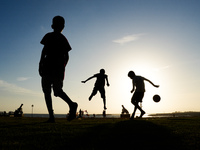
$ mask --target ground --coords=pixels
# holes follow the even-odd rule
[[[184,118],[150,118],[131,120],[113,118],[79,119],[69,122],[65,119],[56,119],[56,123],[44,123],[48,118],[18,118],[0,117],[0,149],[4,150],[13,149],[28,150],[37,149],[46,149],[50,150],[61,149],[73,150],[80,149],[94,150],[99,149],[99,150],[106,149],[160,149],[177,149],[187,149],[196,150],[200,149],[200,117]]]

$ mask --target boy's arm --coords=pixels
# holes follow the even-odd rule
[[[39,64],[42,64],[46,54],[46,49],[45,51],[46,47],[44,46],[42,51],[40,60]]]
[[[160,85],[155,85],[154,83],[147,79],[143,77],[143,79],[147,81],[153,85],[153,86],[158,88],[159,86]]]
[[[85,83],[89,80],[95,77],[96,76],[91,76],[93,77],[90,77],[86,80],[84,81],[80,81],[83,83]]]
[[[133,87],[131,91],[132,94],[135,89],[134,79],[133,81],[132,79],[132,83]]]
[[[106,78],[107,86],[109,86],[110,85],[108,79],[107,75]]]
[[[39,65],[39,73],[41,77],[42,75],[42,71],[43,69],[42,70],[43,66],[43,62],[45,58],[46,54],[46,49],[45,51],[46,47],[44,46],[42,51],[40,60]]]
[[[64,59],[65,63],[64,61],[65,64],[63,65],[66,66],[69,60],[69,56],[68,52],[67,52],[64,57],[65,61]]]

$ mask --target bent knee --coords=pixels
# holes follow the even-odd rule
[[[63,91],[62,89],[58,91],[54,91],[54,96],[56,97],[60,97],[62,95]]]
[[[138,106],[138,102],[134,101],[131,101],[132,104],[136,106],[137,104]]]

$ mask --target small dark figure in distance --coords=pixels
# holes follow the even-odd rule
[[[22,117],[23,116],[23,112],[22,108],[23,104],[21,104],[19,108],[16,110],[15,109],[14,116],[15,117]]]
[[[128,110],[122,105],[122,113],[120,114],[129,114]]]

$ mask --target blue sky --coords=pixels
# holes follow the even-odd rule
[[[184,111],[200,111],[200,95],[199,91],[200,87],[200,73],[199,69],[200,63],[200,33],[200,1],[196,0],[123,0],[59,0],[61,1],[50,0],[36,1],[26,0],[17,1],[11,0],[0,2],[0,15],[1,19],[0,24],[0,71],[0,111],[7,111],[16,109],[23,102],[24,113],[31,113],[31,105],[34,104],[34,113],[47,113],[47,111],[40,83],[40,78],[38,74],[38,63],[40,58],[42,47],[40,41],[45,34],[52,31],[51,26],[52,18],[57,15],[61,15],[65,18],[66,22],[65,28],[62,33],[67,37],[72,48],[70,52],[70,60],[66,68],[66,74],[64,84],[64,91],[75,101],[79,104],[79,108],[86,110],[90,113],[102,113],[103,107],[103,103],[98,93],[90,103],[88,98],[93,88],[95,79],[83,84],[81,82],[96,73],[102,68],[106,69],[110,83],[110,87],[106,87],[107,105],[108,108],[107,113],[120,113],[122,104],[132,113],[133,107],[130,102],[131,96],[131,81],[127,76],[128,71],[133,70],[136,74],[141,75],[160,85],[158,89],[146,83],[146,91],[143,104],[143,108],[148,113]],[[68,107],[63,101],[58,98],[53,98],[54,109],[55,113],[68,113]],[[160,94],[162,100],[158,103],[154,103],[152,99],[154,94]]]

